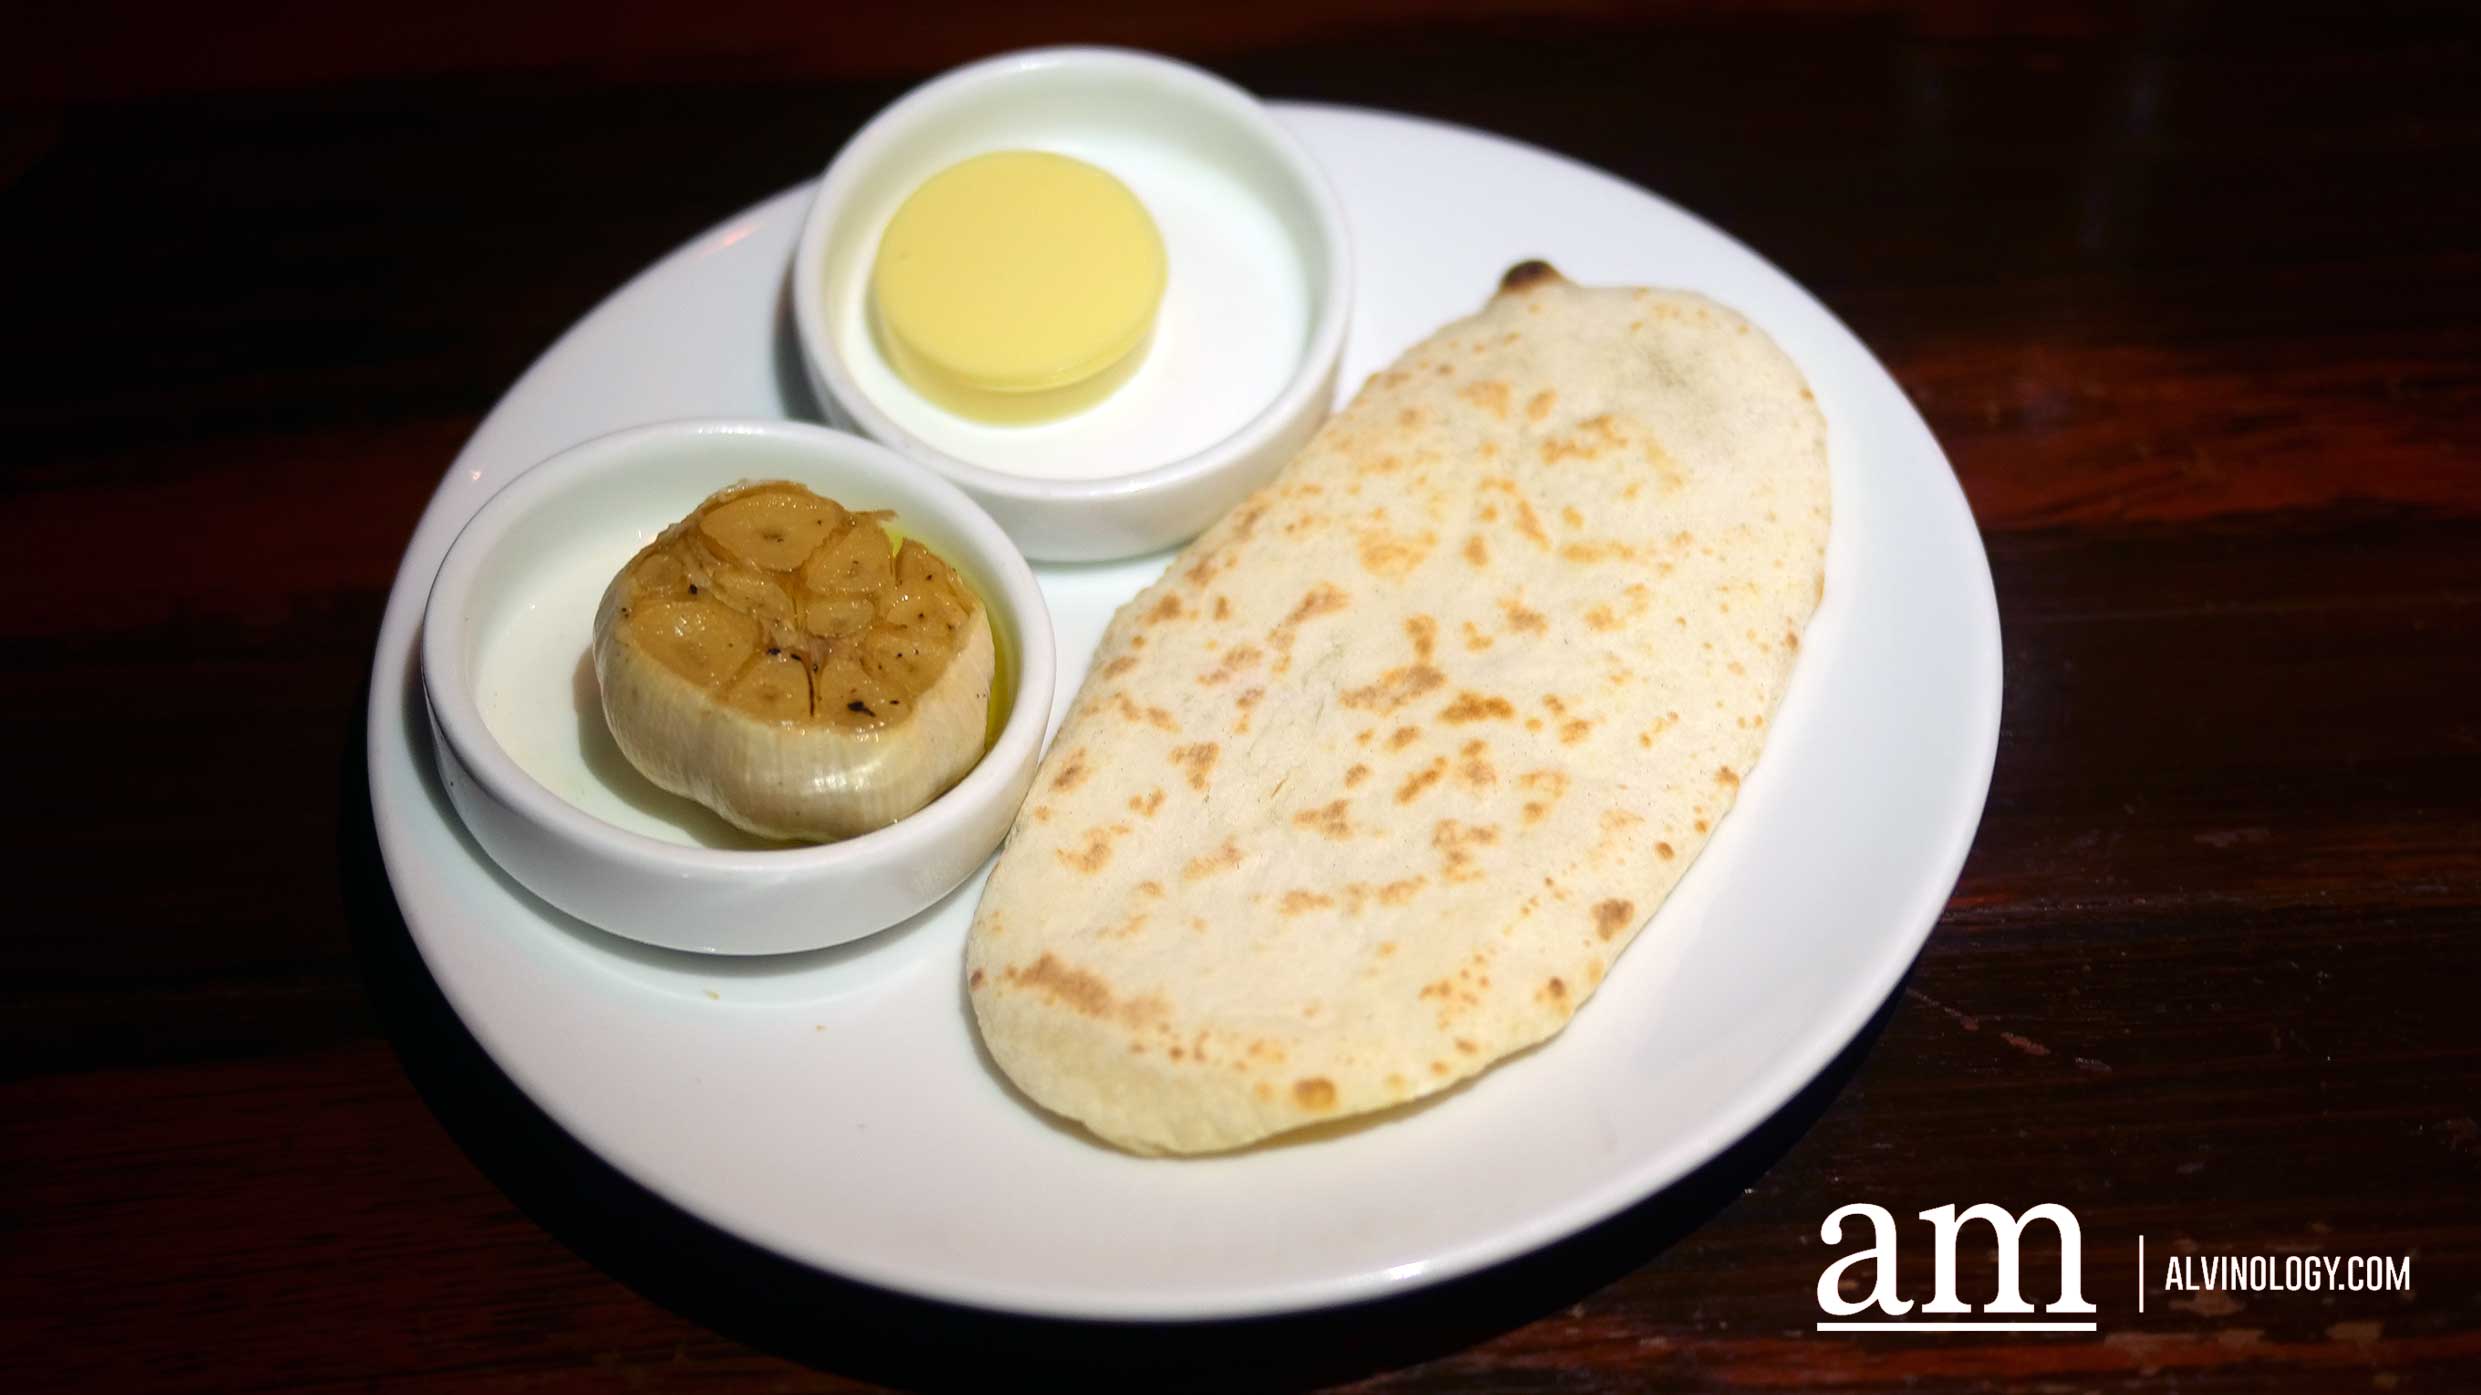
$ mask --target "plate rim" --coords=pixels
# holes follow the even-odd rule
[[[406,724],[406,684],[420,682],[410,651],[418,641],[423,580],[409,581],[417,543],[442,509],[468,455],[508,405],[610,306],[700,254],[716,230],[752,220],[816,188],[816,178],[801,181],[735,210],[639,269],[572,322],[509,384],[447,464],[408,540],[390,587],[372,665],[364,745],[372,818],[390,891],[426,972],[497,1070],[577,1143],[665,1203],[748,1244],[831,1275],[919,1299],[1036,1317],[1087,1320],[1190,1322],[1308,1312],[1392,1296],[1480,1272],[1585,1231],[1666,1189],[1747,1137],[1833,1062],[1893,994],[1937,924],[1979,830],[1995,769],[2004,687],[2003,633],[1985,545],[1953,465],[1911,399],[1869,346],[1804,285],[1731,234],[1659,194],[1576,158],[1489,131],[1435,118],[1339,103],[1270,101],[1278,116],[1369,122],[1489,143],[1654,202],[1761,265],[1793,290],[1855,348],[1904,411],[1897,424],[1938,462],[1937,502],[1970,550],[1969,636],[1982,652],[1974,683],[1981,696],[1966,746],[1976,754],[1949,795],[1959,807],[1935,859],[1914,874],[1914,893],[1866,982],[1858,982],[1786,1052],[1680,1144],[1635,1158],[1601,1183],[1511,1224],[1394,1268],[1228,1289],[1167,1303],[1155,1292],[1081,1292],[1069,1299],[953,1275],[935,1283],[867,1261],[826,1260],[735,1222],[628,1165],[549,1091],[538,1087],[435,963],[431,946],[401,888],[412,855],[381,803],[385,736]]]

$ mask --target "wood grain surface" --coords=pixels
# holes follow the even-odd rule
[[[848,12],[780,3],[184,7],[38,2],[0,62],[1,658],[10,886],[0,960],[0,1389],[764,1391],[1356,1385],[1367,1391],[1923,1390],[2450,1391],[2481,1389],[2481,169],[2481,61],[2471,7],[1691,5],[1263,3],[1222,11],[969,4]],[[1629,1214],[1528,1260],[1409,1299],[1304,1318],[1192,1328],[1106,1328],[999,1319],[893,1298],[798,1270],[667,1209],[564,1138],[484,1060],[419,968],[376,862],[361,768],[363,692],[382,600],[415,517],[459,443],[528,360],[620,280],[725,213],[812,175],[845,134],[921,74],[998,47],[1071,37],[1172,49],[1268,95],[1392,107],[1489,128],[1591,161],[1698,210],[1809,285],[1883,357],[1948,448],[1985,532],[2006,631],[2007,698],[1996,777],[1974,855],[1909,981],[1839,1064],[1740,1148]],[[1815,1333],[1826,1213],[1860,1201],[2073,1207],[2101,1334],[2035,1338]],[[2412,1256],[2413,1292],[2134,1298],[2137,1236],[2172,1252]]]

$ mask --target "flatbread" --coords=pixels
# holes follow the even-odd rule
[[[1575,286],[1539,262],[1516,267],[1481,314],[1449,325],[1373,378],[1278,477],[1207,531],[1113,620],[983,895],[966,948],[968,992],[991,1056],[1031,1099],[1136,1152],[1209,1152],[1433,1094],[1559,1031],[1702,849],[1758,756],[1822,586],[1830,504],[1824,422],[1798,370],[1767,336],[1731,310],[1690,292]]]

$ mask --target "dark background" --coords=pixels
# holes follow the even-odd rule
[[[2481,1373],[2481,179],[2481,76],[2472,6],[1257,4],[1216,11],[950,3],[864,11],[782,3],[199,7],[107,2],[19,9],[0,29],[0,687],[7,888],[0,920],[0,1387],[843,1390],[857,1385],[1289,1384],[1361,1378],[1376,1390],[2473,1390]],[[652,1201],[556,1134],[477,1054],[421,974],[373,861],[360,773],[362,691],[383,596],[415,516],[461,440],[534,354],[629,273],[732,211],[814,174],[857,123],[922,75],[998,48],[1076,38],[1168,49],[1269,95],[1391,107],[1489,128],[1600,164],[1712,218],[1811,287],[1881,355],[1946,444],[1986,535],[2006,630],[2007,700],[1996,776],[1977,849],[1907,985],[1839,1066],[1750,1142],[1666,1196],[1543,1256],[1409,1301],[1288,1322],[1199,1329],[1091,1329],[980,1318],[835,1284],[731,1243]],[[1825,1213],[1848,1201],[2066,1203],[2080,1215],[2100,1337],[1836,1337],[1811,1331]],[[2138,1233],[2152,1251],[2412,1255],[2415,1293],[2130,1299]]]

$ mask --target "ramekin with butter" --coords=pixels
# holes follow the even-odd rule
[[[1289,459],[1331,407],[1350,300],[1351,259],[1340,210],[1322,175],[1275,117],[1246,92],[1182,63],[1115,50],[1053,49],[1005,56],[957,70],[909,94],[868,123],[829,165],[794,257],[791,302],[809,376],[831,418],[888,444],[967,489],[1035,559],[1096,560],[1149,552],[1191,537]]]

